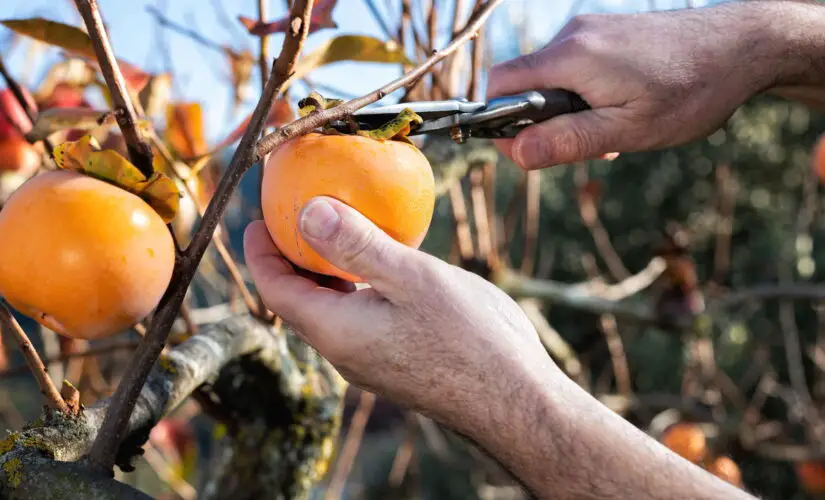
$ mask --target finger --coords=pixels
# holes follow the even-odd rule
[[[263,221],[255,221],[248,225],[244,233],[244,253],[247,267],[265,305],[269,309],[300,330],[310,333],[319,329],[318,318],[336,316],[332,311],[340,309],[342,298],[346,296],[345,292],[322,287],[310,279],[298,275],[291,264],[282,256],[273,242]],[[318,311],[326,311],[323,316]]]
[[[556,165],[599,158],[612,159],[619,155],[615,151],[626,151],[626,136],[620,120],[616,115],[616,111],[612,107],[559,116],[547,121],[529,127],[518,134],[511,147],[512,160],[522,168],[528,170],[542,169]]]
[[[393,239],[360,213],[340,201],[327,197],[317,197],[307,203],[301,212],[299,226],[305,240],[318,254],[340,269],[356,276],[369,283],[379,292],[391,300],[401,297],[414,276],[414,264],[418,261],[417,252]]]
[[[530,53],[493,65],[489,72],[487,89],[486,93],[488,99],[501,96],[508,95],[530,90],[549,88],[548,84],[553,80],[549,62],[545,60],[547,50],[543,49],[538,51]]]

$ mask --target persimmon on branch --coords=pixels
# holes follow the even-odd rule
[[[261,158],[291,138],[308,132],[324,125],[331,121],[343,118],[401,88],[413,85],[419,79],[428,73],[434,66],[454,52],[462,45],[474,37],[492,12],[503,0],[488,0],[468,21],[464,29],[455,36],[443,49],[434,51],[432,55],[420,65],[403,76],[366,95],[345,102],[337,106],[310,114],[264,137],[258,144],[256,148],[256,160]]]

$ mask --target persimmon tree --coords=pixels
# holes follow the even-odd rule
[[[154,74],[120,57],[111,45],[100,8],[95,0],[75,0],[80,22],[73,24],[32,17],[1,20],[17,41],[42,43],[62,56],[36,85],[26,86],[0,58],[0,72],[7,86],[0,97],[0,204],[30,179],[75,169],[142,198],[160,215],[173,241],[174,270],[150,315],[102,340],[62,330],[74,315],[104,332],[111,324],[76,307],[51,323],[24,307],[0,307],[0,377],[31,372],[46,402],[40,416],[27,424],[0,395],[0,411],[14,427],[0,444],[0,498],[149,498],[123,474],[147,463],[175,498],[306,498],[322,482],[328,499],[341,496],[370,416],[380,411],[381,400],[348,387],[335,370],[262,305],[228,236],[228,212],[251,209],[253,218],[261,218],[259,203],[246,208],[237,188],[279,145],[390,96],[401,101],[463,97],[480,100],[490,49],[483,26],[502,0],[454,1],[447,10],[433,2],[399,1],[384,9],[371,0],[365,2],[383,32],[381,37],[336,32],[335,0],[291,0],[286,17],[270,19],[267,1],[259,1],[257,18],[243,16],[226,22],[256,44],[256,50],[230,48],[156,8],[148,9],[161,30],[174,31],[225,57],[234,105],[251,98],[257,105],[234,130],[212,144],[205,137],[206,114],[200,103],[168,98],[176,77],[171,68]],[[665,182],[638,180],[642,169],[670,172],[672,151],[525,173],[508,164],[487,140],[458,145],[445,136],[414,139],[433,167],[437,200],[428,250],[485,277],[516,299],[535,326],[547,350],[568,375],[613,409],[702,467],[745,488],[757,473],[741,465],[753,458],[792,464],[805,489],[822,491],[821,401],[801,365],[823,380],[818,342],[799,345],[789,301],[821,303],[825,291],[816,284],[775,281],[733,289],[728,283],[733,243],[732,212],[736,205],[736,171],[723,161],[714,167],[714,203],[681,188],[673,198],[693,200],[690,211],[712,205],[719,223],[703,233],[702,224],[669,225],[657,219],[641,250],[626,241],[644,224],[629,214],[611,217],[620,190],[646,189],[638,199],[663,191]],[[484,472],[474,487],[518,498],[508,475],[420,415],[410,414],[404,440],[393,453],[387,479],[395,494],[409,476],[417,436],[422,436],[441,464],[450,463],[451,450],[468,450],[474,467]],[[719,353],[722,340],[739,321],[731,311],[756,301],[780,301],[783,369],[759,355],[731,368]],[[342,60],[400,66],[403,76],[363,96],[347,96],[313,81],[313,70]],[[641,332],[678,342],[677,387],[646,391],[653,355],[640,364],[632,352]],[[729,134],[768,122],[781,131],[799,126],[773,107],[758,117],[759,103],[732,118]],[[813,219],[811,179],[825,168],[820,146],[806,165],[805,209],[798,222],[800,230]],[[197,463],[194,450],[199,439],[188,422],[204,417],[213,424],[208,464]],[[297,102],[311,91],[344,98],[340,104],[304,115]],[[709,155],[702,143],[681,149],[695,174]],[[728,161],[763,161],[769,154],[745,148],[743,137]],[[714,242],[712,266],[697,266],[696,238]],[[305,40],[321,30],[336,33],[311,51],[303,47]],[[3,255],[14,261],[15,242],[0,232]],[[284,37],[279,54],[269,54],[271,36]],[[531,48],[517,28],[512,36],[523,53]],[[48,241],[38,255],[58,255]],[[27,365],[9,365],[18,351]],[[128,309],[126,303],[110,303],[108,310]],[[547,261],[564,270],[552,276]],[[84,300],[80,291],[62,302]],[[753,352],[765,353],[760,342],[753,341]],[[17,221],[23,239],[27,221]]]

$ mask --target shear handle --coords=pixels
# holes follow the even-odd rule
[[[464,123],[468,125],[489,125],[502,119],[507,119],[500,121],[529,120],[534,123],[539,123],[563,114],[578,112],[590,109],[589,105],[576,93],[562,89],[549,89],[547,90],[535,90],[516,95],[493,98],[486,108],[475,113]]]

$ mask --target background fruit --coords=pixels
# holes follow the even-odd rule
[[[670,449],[684,458],[692,462],[697,463],[705,456],[707,447],[705,434],[697,424],[686,422],[681,422],[673,425],[666,430],[662,438],[662,443]]]
[[[95,339],[122,331],[146,316],[158,303],[170,280],[174,263],[174,249],[172,239],[160,216],[140,198],[117,187],[78,173],[67,171],[53,171],[33,177],[12,194],[0,214],[0,263],[0,294],[15,308],[60,334],[75,338]]]
[[[820,180],[820,182],[825,182],[825,134],[821,134],[817,140],[811,152],[811,163],[814,171]]]
[[[809,461],[801,461],[794,464],[795,471],[800,482],[808,493],[815,494],[825,494],[825,462]]]
[[[291,262],[300,267],[320,274],[329,275],[356,282],[361,279],[335,267],[320,257],[297,233],[298,216],[302,208],[311,198],[321,195],[333,197],[353,207],[398,241],[415,249],[422,243],[430,224],[434,207],[434,179],[431,167],[426,157],[412,145],[397,141],[383,141],[359,136],[341,135],[325,135],[313,133],[289,141],[272,153],[265,168],[261,198],[264,220],[276,245]]]
[[[19,172],[22,174],[32,174],[40,165],[41,161],[41,157],[36,147],[24,139],[21,135],[10,134],[7,137],[0,139],[0,172],[8,172],[6,171]]]
[[[32,125],[25,110],[19,103],[11,90],[7,88],[0,91],[0,141],[12,135],[19,136],[21,131],[26,134],[30,129]],[[32,99],[30,104],[35,105]]]
[[[720,456],[712,460],[707,466],[707,470],[713,474],[735,485],[740,487],[742,486],[741,471],[739,467],[731,458],[724,456]]]

